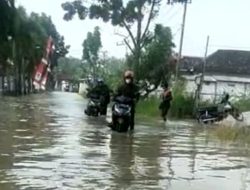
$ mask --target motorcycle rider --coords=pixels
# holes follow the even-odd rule
[[[223,111],[227,111],[231,109],[232,109],[232,105],[230,101],[229,102],[230,96],[227,92],[222,99],[220,103],[222,106]]]
[[[131,115],[130,126],[130,130],[132,130],[134,129],[135,109],[136,103],[139,99],[139,90],[137,86],[134,82],[134,75],[133,71],[129,70],[128,70],[124,72],[123,84],[117,88],[117,90],[115,94],[115,97],[120,96],[124,96],[132,99],[133,101],[133,103],[131,103]],[[112,124],[111,125],[112,127]]]
[[[222,99],[221,102],[221,104],[225,104],[229,103],[229,99],[230,97],[228,93],[226,93]]]
[[[95,96],[99,98],[100,98],[101,103],[100,110],[100,114],[102,115],[106,115],[107,113],[107,108],[110,101],[110,90],[107,84],[105,84],[103,79],[98,77],[96,86],[92,89],[90,91],[88,95],[88,97]]]
[[[169,89],[168,84],[169,83],[165,83],[164,85],[163,83],[164,92],[163,90],[162,97],[162,102],[160,104],[159,108],[161,111],[161,115],[164,121],[168,120],[167,119],[167,115],[170,108],[172,99],[173,99],[171,90]]]

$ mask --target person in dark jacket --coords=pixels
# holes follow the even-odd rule
[[[220,103],[223,104],[230,104],[229,100],[230,98],[230,96],[227,92],[222,99]]]
[[[134,125],[135,109],[136,103],[139,99],[139,91],[138,87],[134,82],[134,75],[133,71],[127,70],[124,74],[124,83],[120,86],[117,89],[115,96],[124,96],[132,99],[133,101],[133,103],[131,105],[131,117],[130,126],[130,130],[132,130],[134,129]]]
[[[161,111],[161,115],[164,121],[168,120],[167,119],[167,115],[170,108],[172,99],[173,99],[171,90],[168,88],[168,84],[166,84],[168,83],[164,84],[163,89],[164,87],[164,90],[162,94],[162,101],[159,107],[159,108]]]
[[[98,96],[100,98],[101,102],[100,114],[102,115],[106,115],[107,113],[107,109],[108,105],[110,102],[110,90],[108,86],[104,83],[103,79],[99,78],[98,80],[97,78],[97,83],[95,87],[92,89],[90,91],[88,96],[90,97],[93,96]]]

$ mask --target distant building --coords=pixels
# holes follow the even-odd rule
[[[205,70],[205,75],[204,82],[201,94],[203,100],[215,100],[221,97],[223,93],[228,93],[233,96],[237,97],[246,96],[250,94],[250,51],[228,50],[219,50],[209,56],[208,56],[206,65]],[[183,77],[187,79],[187,92],[192,93],[198,88],[195,81],[202,71],[202,66],[204,62],[203,58],[197,57],[191,57],[185,56],[182,60],[179,67]]]

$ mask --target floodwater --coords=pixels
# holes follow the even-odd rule
[[[181,122],[172,122],[165,126],[158,122],[153,123],[141,122],[137,123],[134,133],[122,134],[110,131],[105,125],[105,118],[87,118],[84,114],[85,100],[74,93],[54,93],[28,96],[20,98],[0,98],[0,186],[1,190],[20,190],[25,189],[29,190],[60,189],[66,190],[109,189],[134,189],[205,190],[245,190],[250,189],[250,150],[248,146],[222,143],[212,138],[205,129],[194,127]]]

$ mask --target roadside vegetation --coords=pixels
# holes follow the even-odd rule
[[[176,86],[175,84],[172,90],[173,96],[173,100],[171,104],[171,107],[169,111],[169,117],[174,118],[191,118],[193,114],[194,104],[194,98],[190,95],[188,95],[185,91],[185,81],[181,79]],[[159,107],[161,101],[161,97],[158,95],[153,95],[153,96],[143,99],[138,103],[137,110],[137,114],[149,117],[158,117],[160,116],[160,112]]]
[[[243,97],[241,98],[239,99],[241,100],[236,101],[234,104],[239,110],[243,112],[250,111],[250,97]]]
[[[225,126],[221,126],[214,128],[214,130],[212,132],[219,140],[227,142],[237,142],[250,144],[250,128],[249,126],[241,127],[233,126],[235,127]]]

